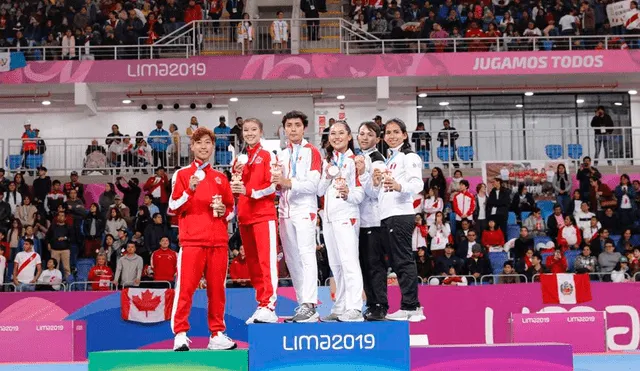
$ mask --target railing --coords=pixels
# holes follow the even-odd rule
[[[121,283],[121,286],[127,288],[127,287],[136,288],[165,288],[169,289],[172,288],[173,283],[168,281],[141,281],[136,285],[134,281],[128,281]]]
[[[408,37],[390,39],[381,34],[379,40],[343,40],[345,54],[370,54],[408,52],[418,53],[437,52],[467,52],[510,51],[566,50],[623,49],[640,47],[640,35],[565,36],[517,37],[469,38],[446,38],[424,39]]]
[[[131,172],[153,173],[153,169],[162,164],[168,169],[185,166],[193,160],[189,148],[189,136],[181,136],[177,146],[173,144],[169,145],[165,151],[154,152],[149,145],[139,147],[133,146],[131,150],[125,151],[115,146],[109,146],[105,144],[105,137],[99,139],[83,137],[79,138],[42,138],[46,144],[46,152],[41,153],[37,151],[24,153],[22,139],[8,139],[6,169],[11,171],[22,170],[33,174],[38,166],[43,165],[54,175],[59,174],[67,174],[73,171],[78,171],[85,175],[93,174],[116,175],[126,172]],[[226,145],[227,151],[221,151],[219,147],[212,156],[214,166],[218,168],[228,168],[238,149],[232,145],[236,140],[235,135],[217,135],[217,144]],[[131,143],[135,143],[137,138],[152,142],[156,137],[146,137],[140,138],[130,137]],[[158,137],[171,141],[172,137]],[[97,140],[97,145],[92,145],[93,140]],[[109,140],[115,139],[110,136]]]
[[[103,60],[126,59],[146,59],[169,58],[188,58],[194,54],[193,49],[193,44],[185,44],[155,45],[129,45],[107,46],[77,46],[73,48],[67,48],[59,46],[36,46],[16,48],[0,48],[0,51],[15,52],[23,52],[27,61],[44,61],[67,60]]]
[[[633,279],[634,282],[638,282],[640,279],[640,272],[638,272],[634,274]]]
[[[480,284],[487,283],[500,284],[500,281],[499,283],[501,277],[510,278],[519,278],[521,282],[513,282],[516,283],[527,283],[528,281],[526,275],[522,274],[494,274],[492,275],[486,275],[482,276],[480,280]]]
[[[453,276],[441,275],[433,275],[435,276],[430,276],[426,281],[426,285],[443,285],[443,281],[444,279],[452,277]],[[478,283],[477,278],[471,275],[457,275],[454,277],[466,277],[467,283],[465,284],[463,283],[459,285],[476,285]],[[438,283],[436,284],[436,279]],[[434,280],[432,283],[432,279]]]
[[[16,285],[13,283],[3,283],[1,284],[0,285],[0,292],[15,292],[16,290]]]
[[[92,285],[95,284],[104,284],[100,281],[77,281],[69,284],[68,292],[69,291],[86,291],[90,291],[87,289],[92,289]],[[112,284],[114,283],[110,282],[108,284],[108,291],[115,291],[118,289]],[[80,287],[84,287],[82,288],[84,289],[80,290]],[[78,287],[75,289],[73,288]]]

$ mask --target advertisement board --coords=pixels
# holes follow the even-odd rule
[[[72,362],[83,361],[87,360],[86,349],[86,321],[22,321],[8,322],[0,321],[0,348],[2,352],[0,363],[43,362]]]

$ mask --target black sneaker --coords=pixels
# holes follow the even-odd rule
[[[377,307],[369,308],[365,316],[365,320],[368,321],[383,321],[387,320],[385,319],[387,312],[383,307],[375,306]]]

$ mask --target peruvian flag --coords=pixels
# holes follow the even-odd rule
[[[174,289],[156,289],[134,288],[125,288],[121,293],[121,315],[124,320],[145,323],[156,323],[168,320],[170,319],[174,297]]]
[[[564,274],[544,274],[540,275],[540,282],[542,290],[543,304],[576,304],[591,301],[592,299],[589,274]]]

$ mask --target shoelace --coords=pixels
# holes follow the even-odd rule
[[[230,342],[233,342],[231,338],[230,338],[225,334],[221,332],[218,332],[217,336],[221,336],[222,337],[226,340]]]
[[[310,315],[312,313],[311,308],[306,306],[307,305],[300,305],[302,306],[298,306],[295,310],[296,314],[306,315]]]

